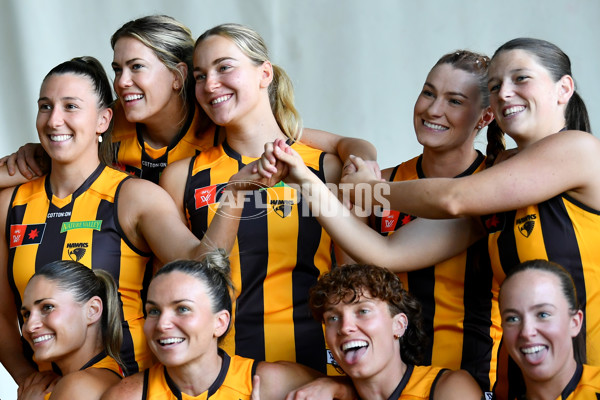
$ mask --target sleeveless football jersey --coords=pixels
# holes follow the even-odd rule
[[[254,191],[247,197],[235,244],[230,257],[233,281],[236,291],[232,321],[232,328],[222,345],[227,352],[258,360],[275,361],[281,360],[294,361],[311,367],[325,373],[327,361],[322,325],[312,318],[308,305],[308,289],[317,282],[320,276],[331,269],[331,239],[313,216],[295,189],[281,183],[274,187]],[[202,238],[215,213],[221,193],[221,189],[236,172],[254,159],[242,156],[233,151],[227,143],[198,154],[191,162],[185,193],[185,208],[192,231],[197,237]],[[308,167],[324,181],[323,166],[324,153],[296,142],[293,147],[302,157]]]
[[[252,379],[255,373],[257,363],[253,360],[237,356],[230,356],[219,348],[219,353],[222,358],[222,364],[219,375],[208,390],[197,396],[191,396],[181,392],[169,376],[165,366],[159,363],[144,372],[144,386],[142,400],[181,400],[185,399],[220,400],[249,400],[252,390]]]
[[[431,340],[424,355],[423,364],[440,366],[454,370],[465,369],[476,379],[484,391],[491,390],[496,378],[497,354],[501,336],[501,322],[497,302],[492,296],[492,288],[497,285],[493,280],[487,249],[487,243],[485,239],[471,246],[468,250],[450,259],[433,266],[419,270],[398,274],[405,288],[418,299],[422,306],[423,328]],[[391,234],[417,217],[392,210],[384,210],[383,216],[374,218],[372,226],[383,235]],[[389,181],[403,181],[426,178],[421,165],[422,155],[394,167]],[[485,157],[478,151],[478,156],[470,167],[456,177],[467,176],[485,169]]]
[[[53,196],[48,176],[42,177],[19,186],[14,193],[9,211],[6,228],[9,249],[8,274],[18,310],[21,306],[24,289],[37,268],[55,260],[74,260],[94,269],[99,268],[108,271],[117,282],[123,315],[123,343],[121,355],[129,375],[150,366],[151,356],[142,329],[144,321],[143,296],[151,277],[152,267],[147,265],[150,255],[134,247],[124,235],[118,222],[117,207],[119,189],[128,175],[101,164],[74,193],[63,199]],[[24,353],[31,356],[30,346],[24,341]],[[49,366],[39,366],[44,370]],[[21,326],[23,321],[19,314]]]
[[[444,368],[428,366],[419,366],[407,365],[407,369],[399,384],[389,398],[389,400],[410,400],[433,399],[434,391],[438,380],[446,370]]]
[[[546,259],[560,264],[571,274],[576,287],[578,299],[585,316],[581,333],[585,338],[587,364],[600,367],[600,252],[597,247],[600,242],[600,212],[580,203],[565,193],[542,203],[513,211],[485,216],[482,220],[489,234],[488,246],[495,279],[502,284],[509,270],[523,261],[538,259]],[[518,366],[505,354],[499,358],[499,381],[496,388],[497,394],[503,398],[513,398],[519,389],[510,389],[507,393],[506,383],[509,377],[520,374]],[[494,298],[498,297],[498,290],[494,290]],[[511,386],[517,380],[511,377]],[[501,354],[506,352],[501,348]]]
[[[138,124],[127,121],[121,105],[117,103],[115,107],[114,128],[111,135],[114,153],[115,167],[135,176],[157,183],[160,175],[166,166],[175,161],[193,156],[201,151],[218,144],[218,130],[202,113],[196,104],[194,114],[190,116],[179,133],[167,147],[155,149],[145,143]]]

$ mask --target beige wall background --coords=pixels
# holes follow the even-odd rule
[[[304,125],[369,140],[377,147],[381,168],[395,165],[420,153],[420,147],[414,138],[412,119],[413,105],[429,69],[442,54],[461,48],[492,54],[499,45],[515,37],[528,36],[546,39],[560,46],[571,58],[578,90],[588,106],[593,128],[598,126],[595,116],[600,114],[599,66],[600,2],[596,0],[509,0],[497,1],[453,0],[224,0],[219,2],[203,0],[120,0],[84,1],[0,0],[0,51],[2,58],[0,65],[0,155],[14,152],[22,143],[38,141],[35,129],[36,100],[42,78],[53,66],[75,56],[92,55],[98,58],[109,72],[112,56],[109,39],[113,32],[128,20],[154,13],[169,14],[189,26],[196,38],[206,29],[224,22],[236,22],[250,25],[262,34],[270,49],[272,61],[285,69],[294,81],[297,105],[304,119]],[[0,367],[0,400],[16,399],[16,387],[8,374]],[[485,138],[482,134],[477,147],[485,148]]]

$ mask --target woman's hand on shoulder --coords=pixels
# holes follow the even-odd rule
[[[13,176],[18,170],[25,178],[30,179],[43,175],[47,166],[43,166],[41,161],[46,153],[40,143],[27,143],[19,148],[16,152],[0,159],[0,166],[6,165],[10,176]]]

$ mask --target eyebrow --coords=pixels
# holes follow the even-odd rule
[[[82,102],[84,101],[80,98],[76,97],[67,96],[65,97],[60,98],[61,101],[78,101]],[[46,97],[40,97],[38,100],[38,102],[45,101],[50,101],[50,98]]]
[[[221,57],[212,61],[211,65],[216,65],[224,61],[229,60],[237,61],[238,60],[232,57]],[[193,71],[200,71],[200,69],[199,67],[195,67],[194,66]]]
[[[127,60],[125,61],[125,65],[128,65],[135,62],[140,61],[145,61],[144,59],[137,57],[129,60]],[[114,61],[111,64],[112,67],[117,66],[121,65],[120,64]]]
[[[454,96],[458,96],[468,99],[468,96],[460,92],[447,92],[443,94],[446,94]],[[435,90],[437,90],[437,88],[432,84],[426,81],[424,85],[428,86],[434,89]]]
[[[42,298],[34,301],[34,305],[37,305],[47,300],[51,300],[53,298]],[[22,305],[21,310],[24,311],[28,310],[24,305],[23,307]]]
[[[180,303],[185,302],[195,303],[196,302],[190,299],[176,299],[178,300],[174,300],[168,304],[173,305]],[[156,306],[159,304],[149,299],[147,299],[146,302],[147,304],[151,304]]]
[[[551,307],[554,309],[558,308],[553,304],[549,303],[539,303],[541,304],[536,304],[529,308],[530,310],[533,309],[538,309],[547,307]],[[500,312],[502,314],[510,312],[514,313],[518,313],[519,312],[515,309],[509,308],[511,309],[506,309]]]

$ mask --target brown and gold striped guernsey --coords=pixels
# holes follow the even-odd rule
[[[152,359],[142,329],[144,321],[143,298],[153,269],[148,265],[149,255],[135,248],[124,235],[119,224],[117,212],[118,193],[123,182],[130,177],[126,174],[101,164],[74,193],[63,199],[56,198],[51,192],[48,175],[18,186],[13,195],[7,221],[6,236],[9,248],[8,273],[17,306],[20,310],[24,289],[37,268],[55,260],[74,260],[94,269],[98,268],[108,271],[118,284],[123,313],[123,344],[121,354],[129,375],[149,366]],[[31,356],[31,348],[24,341],[24,351]],[[39,366],[44,370],[48,366]]]
[[[281,360],[294,361],[311,367],[325,373],[327,361],[322,325],[312,318],[308,305],[308,289],[317,282],[319,276],[331,269],[331,239],[310,212],[306,203],[301,201],[296,190],[282,183],[272,188],[258,190],[247,196],[237,237],[231,256],[232,279],[237,291],[234,306],[232,329],[222,345],[227,352],[258,360],[275,361]],[[201,153],[191,161],[185,193],[185,206],[191,228],[195,235],[202,238],[215,213],[221,187],[241,168],[255,159],[239,155],[224,142],[222,145]],[[292,146],[302,157],[308,167],[324,181],[323,166],[324,152],[296,143]]]

